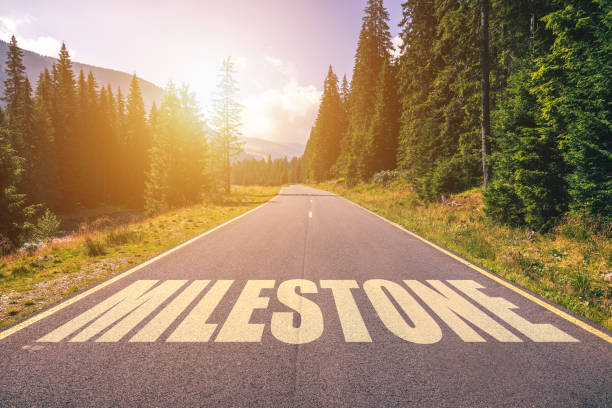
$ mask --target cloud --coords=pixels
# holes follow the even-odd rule
[[[297,73],[297,69],[295,65],[291,62],[285,61],[278,58],[268,56],[264,56],[264,61],[269,65],[270,65],[283,75],[287,77],[291,78],[295,77]]]
[[[27,15],[23,17],[16,18],[5,16],[0,16],[0,39],[9,42],[14,34],[20,48],[33,51],[39,54],[53,57],[57,57],[61,48],[61,41],[49,36],[26,37],[19,34],[19,27],[28,24],[32,24],[36,20],[32,17]],[[75,51],[69,48],[70,55],[74,58]]]
[[[403,41],[399,34],[391,39],[392,47],[393,47],[390,51],[392,57],[394,58],[398,58],[401,56],[402,52]]]
[[[243,116],[243,135],[247,137],[258,138],[280,142],[305,144],[309,136],[310,130],[315,120],[322,92],[313,85],[300,85],[295,77],[295,67],[292,63],[269,57],[265,57],[265,62],[277,68],[280,73],[286,76],[285,83],[281,87],[268,89],[261,92],[245,98],[242,102],[244,107]]]

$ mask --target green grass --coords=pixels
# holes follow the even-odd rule
[[[152,218],[142,219],[131,223],[119,222],[114,227],[105,214],[98,212],[98,217],[80,228],[81,232],[70,236],[67,240],[54,242],[33,252],[23,252],[0,258],[0,327],[3,327],[100,280],[145,260],[165,250],[268,201],[278,193],[280,187],[233,187],[232,194],[203,204],[171,211]]]
[[[525,228],[514,228],[497,224],[484,215],[481,192],[476,190],[454,195],[440,203],[422,203],[406,182],[393,182],[387,187],[370,184],[362,184],[349,189],[339,182],[330,182],[314,186],[337,193],[387,218],[422,236],[441,245],[534,292],[608,329],[612,329],[612,284],[604,280],[605,274],[612,271],[612,232],[579,218],[568,218],[547,234],[534,233]]]

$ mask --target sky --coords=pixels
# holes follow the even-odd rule
[[[345,74],[350,79],[365,0],[191,0],[183,1],[135,0],[75,1],[61,0],[0,0],[0,39],[7,41],[14,33],[21,48],[56,57],[63,40],[76,61],[135,74],[162,87],[170,81],[180,84],[187,83],[196,95],[205,115],[210,111],[218,81],[221,61],[229,55],[235,60],[238,71],[236,77],[241,89],[239,100],[244,107],[242,132],[244,136],[288,143],[305,143],[315,118],[327,69],[330,63],[340,79]],[[391,35],[397,36],[401,19],[401,0],[386,0],[385,5],[390,13]]]

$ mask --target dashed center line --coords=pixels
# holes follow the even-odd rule
[[[309,218],[312,218],[312,211],[309,211]]]

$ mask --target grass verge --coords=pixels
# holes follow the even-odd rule
[[[454,195],[438,203],[422,203],[406,182],[396,181],[387,187],[371,184],[362,184],[349,189],[339,182],[330,182],[314,186],[343,196],[418,234],[447,248],[515,283],[605,327],[612,331],[612,282],[605,282],[605,274],[612,272],[612,248],[611,231],[596,229],[583,220],[576,218],[568,218],[547,234],[535,233],[525,228],[515,228],[497,224],[484,215],[481,192],[476,190]]]
[[[95,229],[99,222],[93,221],[80,232],[53,242],[33,252],[23,252],[0,258],[0,328],[5,326],[98,281],[141,262],[163,251],[266,202],[278,193],[280,187],[234,187],[231,195],[218,201],[174,210],[164,214],[113,228],[105,223],[103,229]]]

